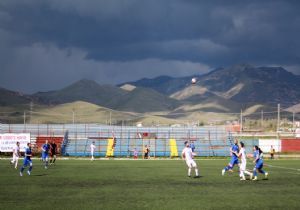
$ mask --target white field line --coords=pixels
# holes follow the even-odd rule
[[[279,166],[269,165],[271,164],[264,164],[267,166],[273,168],[287,169],[288,170],[300,171],[300,169],[296,168],[292,168]]]
[[[122,160],[127,161],[125,160],[140,161],[164,161],[174,161],[178,160],[182,161],[182,159],[180,158],[154,158],[146,159],[138,158],[140,159],[126,158],[107,158],[104,157],[100,158],[95,158],[94,161],[101,160]],[[57,157],[57,160],[91,160],[89,156],[85,157]],[[196,158],[193,160],[206,161],[226,160],[230,161],[229,160],[229,158],[207,158],[209,159],[203,158]],[[277,166],[269,165],[270,164],[265,164],[263,165],[276,168],[281,168],[285,169],[296,170],[300,171],[300,169],[293,168],[289,168]],[[299,161],[299,159],[280,159],[280,161]],[[11,157],[0,157],[0,160],[10,160],[13,158]],[[33,157],[31,159],[35,160],[39,160],[42,158],[40,157]],[[247,164],[248,165],[252,166],[253,165],[252,161],[248,161]],[[21,160],[23,160],[22,156],[20,159]]]
[[[180,158],[154,158],[146,159],[138,158],[140,159],[126,158],[95,158],[94,161],[105,160],[115,160],[132,161],[174,161],[178,160],[182,161],[182,159]],[[57,160],[86,160],[90,161],[91,160],[90,157],[58,157]],[[200,159],[193,159],[196,160],[207,161],[224,160],[229,160],[225,158],[219,158],[215,159],[209,158],[211,159],[202,159],[198,158]],[[0,157],[0,160],[10,160],[13,158],[11,157]],[[42,158],[38,157],[33,157],[31,159],[35,160],[39,160]],[[23,160],[23,158],[18,158],[21,160]]]
[[[284,173],[296,175],[300,175],[300,171],[299,173],[295,172],[285,171],[276,171],[270,170],[272,171],[269,170],[267,171],[272,173],[270,174],[277,173]]]
[[[287,173],[295,175],[300,175],[300,173],[287,172],[285,173]]]

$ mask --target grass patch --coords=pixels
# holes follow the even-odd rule
[[[295,170],[300,166],[300,160],[284,160],[266,161],[266,164],[270,164],[274,167],[264,167],[269,173],[269,180],[263,180],[261,174],[258,181],[240,181],[237,172],[227,174],[222,178],[221,169],[227,164],[228,160],[196,160],[202,177],[198,179],[188,178],[185,163],[181,160],[140,160],[136,161],[130,160],[98,160],[93,162],[86,160],[60,160],[46,171],[39,160],[33,160],[34,168],[30,177],[25,172],[23,177],[19,177],[19,171],[14,169],[9,165],[8,160],[0,160],[0,187],[1,209],[89,209],[242,209],[299,209],[300,203],[299,199],[300,189],[300,171]]]

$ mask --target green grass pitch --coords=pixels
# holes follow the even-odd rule
[[[237,171],[221,176],[221,170],[228,163],[229,159],[223,160],[197,160],[201,178],[197,179],[187,177],[187,169],[185,163],[181,160],[97,160],[93,162],[86,160],[58,160],[56,165],[45,171],[40,160],[33,160],[34,167],[31,176],[27,175],[26,170],[23,177],[19,177],[19,170],[12,169],[7,160],[0,160],[0,196],[1,200],[0,209],[37,209],[41,210],[54,209],[199,209],[300,209],[300,169],[300,160],[268,160],[264,162],[274,167],[264,166],[269,173],[269,180],[263,180],[263,175],[259,175],[259,181],[240,181]],[[254,166],[249,164],[248,168]]]

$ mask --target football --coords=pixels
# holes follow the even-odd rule
[[[191,81],[192,84],[196,84],[197,80],[196,78],[192,78]]]

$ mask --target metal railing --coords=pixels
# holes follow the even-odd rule
[[[177,144],[177,150],[179,155],[184,146],[185,141],[193,142],[196,148],[196,153],[201,156],[223,156],[229,155],[228,148],[230,145],[229,137],[224,126],[185,127],[140,127],[118,126],[111,126],[95,124],[28,124],[24,125],[20,124],[2,124],[2,133],[30,133],[33,144],[38,136],[60,136],[64,137],[61,150],[63,155],[80,156],[88,156],[90,153],[90,145],[94,140],[96,147],[95,156],[106,156],[108,144],[108,139],[113,138],[117,139],[114,148],[114,156],[119,157],[128,157],[132,156],[133,150],[136,149],[141,157],[146,144],[150,149],[150,156],[155,157],[162,156],[169,157],[171,149],[169,143],[170,139],[175,139]]]

